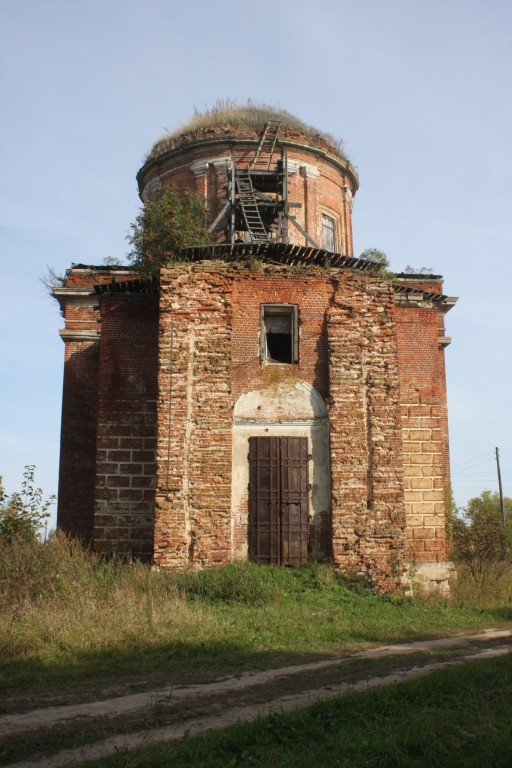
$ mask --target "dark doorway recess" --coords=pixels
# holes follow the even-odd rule
[[[308,509],[308,439],[304,437],[282,437],[249,437],[250,480],[249,485],[249,554],[252,562],[262,564],[296,565],[307,562],[309,518]]]

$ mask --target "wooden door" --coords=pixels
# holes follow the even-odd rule
[[[308,440],[304,437],[251,437],[249,441],[250,478],[249,489],[249,553],[252,562],[266,564],[296,565],[307,561],[309,520],[308,507]]]

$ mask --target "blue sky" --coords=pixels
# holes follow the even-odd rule
[[[485,488],[497,489],[494,447],[500,447],[505,495],[512,495],[512,4],[507,0],[320,0],[313,3],[302,0],[199,0],[189,3],[164,0],[0,0],[0,153],[0,260],[2,295],[0,306],[0,470],[9,491],[18,487],[25,463],[37,465],[37,480],[48,493],[57,490],[61,396],[64,346],[57,332],[62,325],[57,305],[49,299],[39,279],[49,265],[61,273],[74,261],[100,265],[106,257],[125,257],[126,233],[139,208],[135,175],[154,140],[218,98],[251,99],[279,105],[322,130],[340,137],[361,178],[354,209],[355,252],[374,246],[386,252],[396,272],[409,265],[445,275],[445,293],[461,297],[445,321],[453,343],[446,351],[453,487],[459,505]]]

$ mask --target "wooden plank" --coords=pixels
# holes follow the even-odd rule
[[[296,565],[307,562],[309,522],[308,505],[308,462],[307,453],[308,443],[307,438],[299,437],[282,437],[280,441],[281,454],[280,458],[281,500],[281,528],[282,550],[281,562],[285,565]]]
[[[262,564],[296,565],[307,561],[309,525],[308,494],[308,438],[284,437],[250,437],[249,443],[250,478],[249,491],[249,551],[251,561]]]
[[[280,562],[279,510],[280,506],[279,461],[279,438],[251,437],[249,440],[250,474],[249,501],[249,541],[250,559],[254,562],[262,564],[276,564]]]

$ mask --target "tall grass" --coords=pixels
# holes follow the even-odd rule
[[[356,645],[433,635],[512,620],[510,572],[497,579],[493,593],[472,595],[466,573],[457,583],[455,601],[426,604],[420,600],[378,597],[362,586],[349,584],[329,567],[312,564],[294,569],[239,564],[213,570],[176,572],[158,571],[136,561],[101,559],[59,534],[46,543],[21,541],[0,545],[0,687],[11,690],[68,681],[143,680],[151,682],[168,679],[202,678],[247,667],[270,666],[337,652]]]
[[[198,132],[210,128],[225,126],[247,127],[261,130],[269,120],[277,120],[281,122],[283,129],[295,129],[312,137],[321,140],[332,147],[338,154],[344,154],[342,141],[304,122],[283,108],[249,100],[246,104],[241,105],[231,99],[220,99],[211,107],[200,111],[196,109],[194,116],[174,130],[169,132],[156,142],[146,158],[149,160],[167,150],[173,148],[178,140],[186,134]]]
[[[200,609],[192,611],[180,594],[176,580],[151,570],[138,561],[102,560],[62,534],[58,534],[47,543],[20,541],[0,548],[0,653],[4,658],[39,654],[60,656],[67,650],[97,650],[141,642],[150,643],[159,637],[158,627],[163,623],[168,626],[170,618],[176,631],[184,631],[190,622],[200,620]]]
[[[460,564],[457,568],[457,576],[452,585],[452,600],[459,604],[465,604],[483,608],[491,606],[512,606],[512,561],[495,559],[486,561],[485,567],[472,568],[470,564]]]

